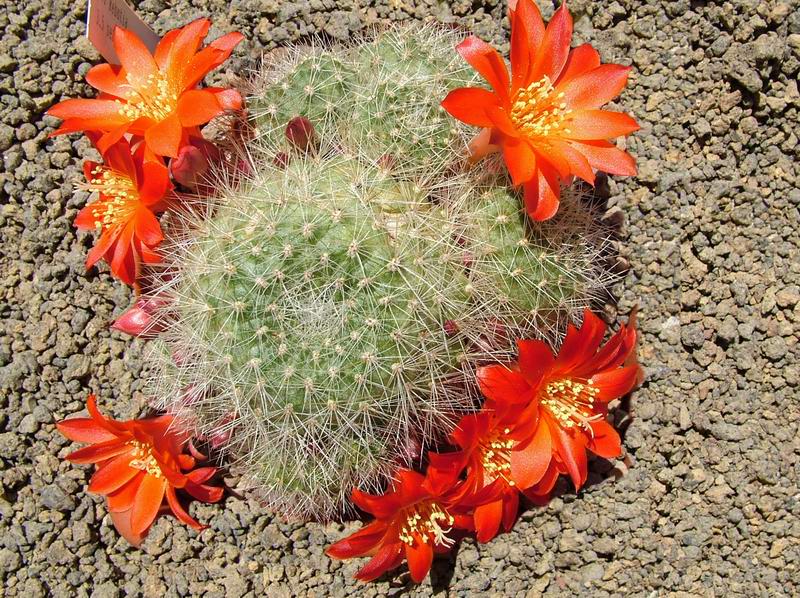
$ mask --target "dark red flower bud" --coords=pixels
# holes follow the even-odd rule
[[[314,127],[308,119],[302,116],[298,116],[291,119],[286,127],[285,134],[288,140],[299,149],[305,151],[312,149],[315,145],[315,132]]]
[[[453,320],[447,320],[444,324],[444,331],[447,336],[453,336],[459,331],[459,327],[457,323]]]
[[[114,321],[110,328],[129,335],[144,338],[155,338],[164,328],[164,321],[155,316],[156,309],[165,305],[165,300],[154,297],[145,299],[138,299],[135,304]]]
[[[205,177],[211,163],[220,160],[220,152],[215,145],[203,139],[192,138],[189,145],[182,146],[179,151],[178,156],[170,161],[170,171],[174,180],[181,185],[191,190],[197,190],[200,185],[204,183]]]

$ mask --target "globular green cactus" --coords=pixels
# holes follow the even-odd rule
[[[240,143],[247,173],[233,182],[220,179],[217,194],[178,215],[168,246],[169,261],[158,295],[169,306],[162,315],[166,328],[153,352],[151,388],[164,407],[189,415],[201,433],[219,439],[252,484],[274,509],[289,515],[325,519],[342,512],[352,487],[375,488],[392,470],[450,431],[459,414],[475,407],[474,367],[482,361],[510,355],[513,337],[547,336],[582,307],[607,283],[596,258],[603,242],[575,195],[565,191],[557,218],[535,227],[522,212],[520,198],[491,160],[471,168],[464,163],[470,132],[444,115],[438,103],[448,90],[466,84],[468,74],[454,50],[459,35],[433,27],[391,29],[352,47],[296,51],[255,79],[248,101],[255,137]],[[289,144],[284,133],[288,120],[301,115],[313,124],[315,142],[302,150]]]

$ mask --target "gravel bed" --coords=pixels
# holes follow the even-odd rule
[[[2,0],[0,51],[0,189],[0,596],[380,596],[401,594],[450,596],[689,595],[785,596],[800,594],[799,373],[800,301],[798,121],[800,53],[800,9],[796,2],[740,0],[718,3],[699,1],[570,0],[578,42],[592,41],[606,61],[634,65],[633,77],[617,106],[635,115],[643,129],[627,140],[640,165],[639,177],[610,181],[611,205],[620,207],[625,220],[622,250],[632,269],[619,289],[623,313],[638,301],[643,334],[641,352],[649,380],[633,399],[633,418],[625,434],[626,458],[614,463],[594,462],[588,487],[577,496],[566,487],[546,508],[529,508],[513,531],[482,547],[466,539],[456,554],[437,562],[429,579],[417,587],[402,573],[366,586],[350,579],[362,562],[331,562],[322,550],[359,525],[283,523],[251,501],[229,498],[224,506],[193,505],[193,513],[212,527],[199,535],[169,518],[159,519],[140,551],[131,548],[114,532],[100,499],[82,492],[91,470],[62,461],[69,443],[56,433],[53,422],[80,410],[90,389],[101,396],[101,406],[118,417],[134,417],[145,403],[140,390],[141,344],[109,330],[108,323],[131,303],[131,292],[102,272],[82,266],[92,235],[77,234],[71,223],[88,194],[77,190],[81,159],[94,154],[83,137],[46,138],[57,121],[42,115],[56,100],[90,93],[81,78],[99,57],[83,36],[86,0]],[[136,3],[140,13],[159,33],[205,14],[215,21],[211,37],[236,29],[248,37],[216,79],[222,82],[254,65],[262,51],[316,35],[341,40],[373,24],[430,17],[464,25],[489,41],[506,40],[505,3],[498,0],[195,0],[146,0]]]

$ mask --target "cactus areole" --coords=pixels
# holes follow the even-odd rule
[[[468,144],[475,131],[451,118],[439,105],[450,90],[474,83],[473,72],[453,50],[461,35],[440,28],[418,25],[390,29],[348,47],[308,47],[269,57],[247,88],[248,135],[234,135],[228,154],[241,164],[236,173],[216,171],[194,201],[173,215],[163,247],[165,263],[154,289],[159,335],[151,344],[149,389],[161,407],[187,417],[214,446],[220,447],[270,507],[288,516],[327,520],[347,511],[351,489],[378,491],[395,468],[418,461],[423,450],[447,436],[460,416],[478,407],[475,367],[513,354],[513,338],[545,337],[549,340],[607,286],[610,276],[599,267],[605,234],[572,191],[563,190],[559,215],[544,223],[529,222],[519,196],[495,159],[468,165]]]

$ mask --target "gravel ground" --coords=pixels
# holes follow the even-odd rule
[[[618,105],[637,116],[643,128],[627,142],[640,162],[640,177],[611,182],[611,203],[622,209],[626,220],[624,252],[633,269],[620,288],[622,310],[641,305],[642,354],[649,380],[634,398],[634,418],[626,434],[627,459],[594,467],[589,486],[578,497],[567,490],[545,508],[528,510],[513,531],[482,547],[465,540],[457,554],[436,564],[430,579],[414,588],[404,573],[368,586],[350,580],[360,563],[328,561],[322,550],[358,524],[305,525],[281,523],[252,502],[230,498],[224,507],[195,505],[193,512],[212,527],[199,535],[170,519],[161,518],[140,551],[131,549],[112,529],[101,501],[82,492],[91,470],[61,462],[68,443],[56,433],[52,422],[80,410],[90,389],[101,395],[103,407],[118,416],[134,416],[145,400],[138,391],[142,346],[108,330],[108,323],[129,305],[131,292],[102,273],[84,271],[83,261],[92,237],[75,233],[71,222],[88,195],[75,189],[81,159],[92,152],[78,136],[46,139],[55,122],[41,115],[55,100],[89,93],[81,78],[98,57],[83,36],[86,0],[3,0],[0,63],[2,251],[0,321],[0,596],[267,596],[422,595],[463,596],[572,595],[590,590],[597,595],[798,595],[800,554],[798,340],[800,336],[797,135],[800,8],[790,1],[737,0],[718,4],[695,0],[664,2],[570,0],[579,41],[592,40],[606,60],[635,66],[631,84]],[[138,11],[161,32],[204,14],[214,18],[216,34],[237,28],[248,36],[220,80],[251,65],[261,51],[319,33],[341,39],[370,24],[432,16],[468,26],[484,38],[499,42],[508,34],[500,0],[359,0],[196,0],[144,0]]]

